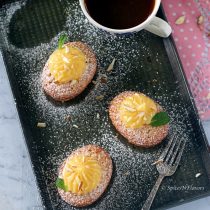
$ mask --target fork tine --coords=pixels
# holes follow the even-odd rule
[[[182,154],[184,150],[186,142],[186,138],[185,140],[184,138],[182,147],[179,151],[179,153],[175,161],[173,166],[175,167],[175,171],[178,166],[182,156]]]
[[[166,156],[166,155],[168,152],[173,141],[175,137],[175,133],[169,141],[166,147],[162,153],[159,158],[159,160],[163,160]]]
[[[172,165],[177,155],[180,148],[181,143],[183,138],[182,137],[180,141],[179,141],[177,146],[174,152],[173,153],[172,157],[169,163],[169,165]]]
[[[166,157],[165,163],[166,162],[168,162],[173,153],[173,150],[178,140],[178,135],[176,135],[175,140],[174,140],[172,145]]]

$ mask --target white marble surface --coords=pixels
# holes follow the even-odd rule
[[[2,58],[0,53],[0,120],[0,210],[41,210],[41,204],[36,186],[35,181],[30,163],[29,156],[27,152],[23,136],[16,111],[16,110],[8,80],[4,67]]]
[[[15,106],[8,81],[3,62],[2,58],[0,53],[0,210],[40,210],[42,209],[38,191],[35,184],[35,180],[30,163],[29,156],[27,152],[23,136],[21,130]],[[195,210],[210,210],[210,196],[184,205],[173,208],[170,210],[182,210],[186,209]],[[207,131],[210,140],[210,122],[206,122],[204,125]]]

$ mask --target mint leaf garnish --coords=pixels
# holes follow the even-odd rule
[[[58,48],[61,49],[66,41],[67,41],[68,38],[67,35],[61,35],[58,42]]]
[[[150,123],[151,126],[155,127],[167,124],[170,120],[170,119],[167,113],[165,112],[160,112],[156,114],[155,114],[152,119]]]
[[[56,181],[56,187],[57,187],[65,191],[66,193],[68,190],[67,186],[65,186],[64,181],[64,180],[58,177]]]

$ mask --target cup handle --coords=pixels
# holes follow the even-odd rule
[[[152,33],[164,38],[168,37],[171,33],[172,31],[171,26],[165,21],[158,17],[154,17],[152,20],[144,29]]]

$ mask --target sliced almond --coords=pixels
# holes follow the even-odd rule
[[[203,24],[204,20],[204,17],[201,15],[197,17],[197,24],[199,25]]]
[[[133,108],[125,105],[122,106],[128,111],[132,112],[136,112],[136,109]]]
[[[131,173],[128,171],[127,171],[123,174],[126,176],[127,176]]]
[[[70,62],[68,58],[64,56],[63,55],[63,60],[64,62],[69,64]]]
[[[97,81],[93,80],[92,82],[95,86],[97,83]]]
[[[159,160],[158,160],[153,163],[152,164],[152,165],[156,165],[163,162],[163,160],[161,159]]]
[[[68,121],[72,120],[71,119],[71,117],[72,116],[68,115],[67,116],[66,115],[64,119]]]
[[[79,192],[80,191],[82,187],[83,183],[82,181],[81,181],[78,187]]]
[[[201,176],[203,174],[199,173],[198,173],[194,176],[197,178]]]
[[[46,123],[40,122],[38,122],[37,125],[37,127],[41,128],[45,128],[46,127]]]
[[[109,66],[108,66],[107,70],[108,72],[112,71],[116,60],[115,57]]]
[[[53,77],[52,77],[47,81],[50,83],[54,82],[53,81]]]
[[[207,98],[208,99],[210,99],[210,93],[208,93]]]
[[[71,83],[71,85],[75,85],[77,82],[77,80],[72,80]]]
[[[105,76],[101,76],[100,78],[100,82],[103,83],[107,83],[107,77]]]
[[[96,96],[96,100],[103,100],[104,96],[102,95],[98,95],[100,96]]]
[[[185,15],[181,16],[176,20],[175,24],[180,25],[184,23],[185,21],[185,16],[183,16]]]
[[[68,46],[65,46],[65,53],[69,53],[70,50]]]

